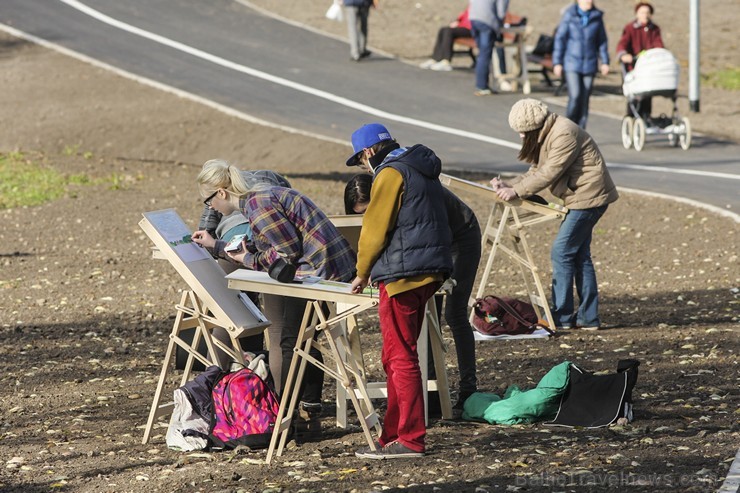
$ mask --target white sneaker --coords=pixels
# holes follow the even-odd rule
[[[442,60],[431,65],[430,69],[436,71],[445,71],[443,72],[452,71],[453,69],[448,60],[442,59],[444,60]]]
[[[511,83],[507,80],[503,79],[499,81],[498,86],[500,91],[509,92],[511,92],[513,88]]]
[[[434,59],[428,59],[420,64],[419,67],[423,69],[430,69],[432,66],[433,65],[437,63]]]

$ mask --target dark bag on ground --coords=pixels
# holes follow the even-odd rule
[[[534,55],[541,56],[552,55],[554,48],[554,38],[551,36],[542,33],[539,37],[535,46],[531,53]]]
[[[628,422],[633,420],[632,399],[632,391],[637,380],[639,361],[632,359],[618,361],[617,373],[602,375],[595,375],[572,364],[569,369],[569,382],[568,387],[561,400],[558,412],[554,420],[546,424],[572,427],[595,428],[607,426],[624,417]]]
[[[538,318],[533,306],[523,301],[511,298],[489,295],[482,298],[477,299],[473,307],[474,311],[473,324],[478,331],[486,335],[503,335],[530,334],[543,326],[538,323]]]

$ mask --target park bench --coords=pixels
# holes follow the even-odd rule
[[[530,67],[528,71],[535,73],[540,73],[543,77],[548,87],[555,87],[555,96],[559,96],[562,91],[565,87],[565,85],[562,79],[558,80],[556,86],[550,75],[552,74],[553,66],[552,55],[548,54],[544,55],[539,55],[528,53],[527,56],[527,61],[530,66],[534,66],[534,68]]]
[[[466,55],[470,57],[472,61],[471,68],[474,68],[476,63],[476,52],[477,48],[475,40],[473,37],[463,37],[461,38],[455,38],[453,46],[453,57],[457,55]]]
[[[462,55],[469,56],[472,61],[471,68],[475,68],[476,60],[477,46],[474,37],[463,37],[454,39],[453,50],[453,57],[457,55]],[[515,14],[507,13],[505,19],[505,24],[509,26],[521,26],[526,24],[526,18]],[[496,47],[513,45],[517,42],[519,34],[508,32],[504,32],[502,42],[496,42]]]

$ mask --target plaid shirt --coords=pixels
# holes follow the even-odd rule
[[[249,193],[239,202],[243,214],[249,218],[253,233],[252,241],[248,246],[248,251],[244,258],[244,265],[251,270],[267,271],[269,267],[279,256],[283,255],[294,263],[302,274],[314,275],[330,280],[350,282],[354,275],[356,257],[349,244],[327,217],[309,198],[292,189],[280,187],[273,187],[266,190]]]

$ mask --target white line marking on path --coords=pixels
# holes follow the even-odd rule
[[[677,174],[695,175],[709,177],[738,180],[740,179],[740,175],[735,174],[697,170],[677,168],[670,168],[657,166],[622,163],[607,162],[609,168],[616,168],[642,170],[656,172],[665,172]]]
[[[347,141],[331,138],[327,136],[273,123],[247,114],[197,95],[151,79],[137,75],[62,46],[0,23],[0,29],[14,36],[21,38],[102,69],[109,71],[117,75],[171,94],[187,99],[248,122],[303,136],[350,147]],[[692,200],[659,193],[628,188],[619,187],[620,191],[676,201],[699,207],[740,223],[740,215],[712,205]]]
[[[183,52],[226,68],[285,87],[317,97],[381,118],[458,136],[519,150],[519,144],[492,137],[435,124],[384,111],[331,93],[245,66],[151,32],[141,29],[118,20],[89,7],[76,0],[58,0],[81,12],[102,22],[122,30]]]
[[[677,202],[704,209],[721,216],[733,220],[737,223],[740,223],[740,214],[734,212],[723,208],[691,199],[655,192],[618,186],[619,191],[656,198],[670,200]]]
[[[278,124],[247,114],[192,93],[174,87],[124,70],[62,46],[0,23],[0,29],[12,35],[26,40],[102,69],[144,85],[181,97],[217,110],[248,122],[287,132],[346,146],[351,148],[351,144],[347,141],[333,138],[323,135]]]
[[[501,146],[516,150],[520,150],[520,143],[508,141],[476,133],[436,124],[388,112],[321,90],[239,64],[234,62],[157,34],[150,32],[115,19],[76,0],[58,0],[73,8],[104,23],[138,36],[145,38],[229,69],[308,94],[381,118],[435,131]],[[665,168],[655,168],[648,166],[624,164],[618,163],[615,167],[619,167],[668,173],[697,175],[701,176],[740,179],[740,175],[707,172],[696,170]]]
[[[231,61],[159,35],[136,27],[113,18],[86,5],[76,0],[58,0],[61,2],[99,21],[135,35],[139,36],[235,71],[242,73],[308,94],[378,117],[427,129],[493,144],[519,151],[520,144],[484,135],[435,124],[391,113],[321,90],[263,72]],[[686,173],[704,176],[712,176],[703,171],[666,168],[661,168],[661,172],[676,173],[680,174]],[[738,175],[720,174],[724,177],[731,177],[735,179],[740,179]],[[654,169],[646,166],[638,169],[651,171]],[[639,165],[619,165],[639,167]]]

